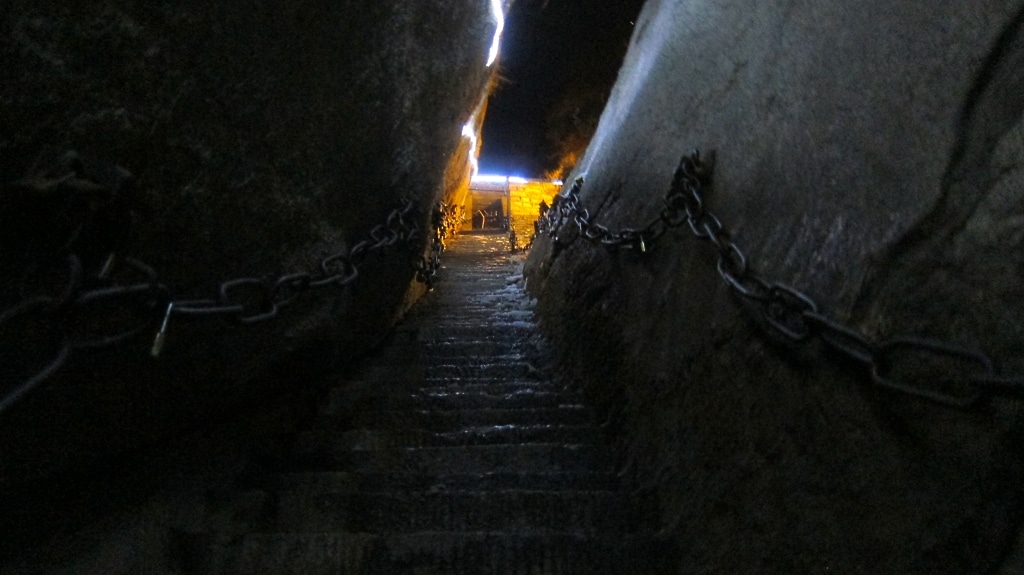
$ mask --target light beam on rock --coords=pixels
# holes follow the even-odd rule
[[[491,66],[496,59],[499,53],[500,43],[500,39],[504,26],[504,17],[501,0],[491,0],[492,13],[496,23],[496,28],[494,36],[487,61],[487,67]]]

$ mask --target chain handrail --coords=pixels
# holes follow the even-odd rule
[[[508,224],[508,235],[509,251],[514,254],[521,249],[525,251],[525,247],[521,248],[518,244],[517,231],[516,233],[515,224],[513,218],[507,218]]]
[[[971,408],[994,396],[1024,399],[1024,376],[998,374],[995,362],[988,355],[952,343],[930,338],[899,336],[877,343],[858,330],[820,313],[816,301],[806,293],[786,284],[766,278],[754,272],[745,253],[734,241],[726,225],[706,207],[703,190],[710,182],[714,161],[704,161],[696,150],[681,157],[659,216],[640,228],[624,228],[616,232],[592,221],[589,211],[582,206],[579,196],[584,180],[578,177],[567,192],[556,196],[550,209],[538,222],[538,233],[545,233],[553,239],[553,255],[580,237],[606,246],[630,249],[643,254],[671,228],[687,225],[694,236],[713,245],[718,251],[717,272],[728,288],[754,311],[764,331],[793,344],[804,344],[815,338],[842,357],[862,366],[874,385],[953,407]],[[575,227],[575,236],[567,240],[566,226]]]
[[[400,206],[390,212],[384,222],[371,228],[366,237],[346,251],[335,252],[322,258],[314,270],[273,276],[237,278],[221,282],[213,297],[183,298],[174,296],[170,288],[161,282],[155,269],[137,259],[111,254],[97,277],[85,280],[80,259],[74,252],[67,256],[67,283],[58,294],[22,294],[22,300],[0,312],[0,334],[24,333],[28,323],[51,334],[52,357],[31,375],[16,383],[11,391],[0,397],[0,414],[62,368],[75,351],[113,347],[134,338],[159,325],[149,354],[159,357],[166,342],[169,325],[174,316],[198,318],[232,318],[241,324],[254,324],[274,319],[279,312],[310,291],[347,287],[359,277],[359,268],[369,255],[381,253],[396,245],[414,249],[419,232],[415,224],[416,204],[410,199],[404,199]],[[444,237],[455,229],[443,216],[447,206],[440,204],[433,220],[434,236],[431,241],[429,255],[414,259],[416,278],[430,287],[440,265]]]

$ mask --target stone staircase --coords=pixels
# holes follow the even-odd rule
[[[577,395],[552,383],[534,364],[543,352],[528,305],[502,235],[469,235],[458,238],[445,253],[443,279],[398,328],[390,345],[367,363],[355,380],[333,390],[318,417],[300,434],[289,457],[271,470],[252,473],[243,483],[260,505],[250,530],[226,544],[202,570],[227,574],[303,575],[336,574],[482,575],[637,574],[664,572],[650,527],[653,514],[643,509],[619,485],[611,455],[600,442],[594,416]]]
[[[132,476],[109,475],[112,488],[160,479],[163,486],[144,503],[129,506],[71,538],[54,533],[55,544],[32,552],[9,566],[0,564],[0,573],[16,575],[340,575],[652,575],[677,572],[652,532],[656,511],[620,485],[613,456],[602,443],[593,412],[575,392],[557,386],[545,375],[545,345],[536,330],[514,256],[509,256],[503,235],[466,235],[455,240],[446,252],[437,288],[416,305],[382,349],[328,392],[316,411],[303,408],[297,433],[293,409],[284,404],[264,415],[242,413],[249,431],[228,426],[229,435],[211,432],[187,440],[169,456],[158,452]]]

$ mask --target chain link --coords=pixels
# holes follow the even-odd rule
[[[508,223],[508,237],[509,249],[510,253],[516,253],[520,248],[518,244],[518,240],[516,231],[513,219],[511,217],[507,217],[506,220]]]
[[[433,288],[433,281],[440,266],[440,257],[446,246],[446,239],[455,235],[462,220],[461,208],[440,201],[435,207],[431,219],[431,226],[433,233],[428,254],[420,259],[416,266],[416,280],[425,284],[429,290]]]
[[[322,258],[313,272],[291,273],[275,277],[241,277],[222,282],[213,298],[177,298],[161,283],[155,270],[139,260],[110,254],[95,278],[84,279],[82,260],[73,252],[66,257],[66,271],[56,271],[62,285],[58,292],[39,294],[35,284],[54,284],[32,279],[44,271],[33,265],[21,283],[21,301],[0,312],[0,350],[5,351],[3,372],[10,381],[18,382],[0,400],[1,413],[63,367],[73,351],[106,348],[121,344],[159,326],[150,354],[156,357],[162,352],[170,321],[176,316],[199,318],[230,318],[242,324],[261,323],[275,318],[280,311],[310,291],[343,288],[358,279],[360,265],[370,256],[383,253],[398,244],[413,250],[418,236],[415,202],[406,198],[400,206],[389,213],[384,222],[373,227],[364,239],[345,252],[334,253]],[[440,203],[432,221],[434,232],[428,256],[415,258],[414,268],[418,280],[430,285],[439,267],[444,238],[454,233],[457,228],[455,208]],[[26,365],[30,361],[16,351],[28,332],[49,332],[53,348],[39,355],[49,355],[33,373]]]
[[[705,206],[704,191],[710,182],[714,161],[704,160],[696,150],[682,157],[675,171],[671,186],[663,199],[664,207],[659,216],[641,228],[625,228],[616,232],[592,221],[588,210],[582,206],[579,196],[584,180],[578,177],[567,192],[556,197],[551,207],[536,225],[537,234],[547,234],[553,241],[553,256],[580,237],[595,243],[645,253],[670,229],[687,225],[693,236],[712,244],[718,252],[716,270],[730,291],[750,304],[765,332],[792,344],[804,344],[816,339],[840,356],[862,366],[875,386],[962,409],[973,407],[994,396],[1024,399],[1024,377],[999,374],[992,359],[985,354],[946,342],[927,338],[897,337],[876,344],[859,331],[821,314],[814,299],[798,289],[756,274],[751,268],[747,257],[722,221]]]

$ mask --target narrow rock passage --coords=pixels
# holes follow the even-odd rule
[[[398,328],[391,343],[363,367],[355,379],[334,389],[318,417],[301,433],[284,468],[255,478],[252,488],[263,495],[263,515],[250,532],[237,539],[220,562],[225,574],[372,574],[520,575],[639,574],[655,572],[657,552],[649,527],[628,492],[619,488],[611,455],[601,444],[593,413],[577,395],[552,383],[535,364],[544,352],[532,315],[503,235],[460,235],[446,250],[436,289],[415,307]]]

